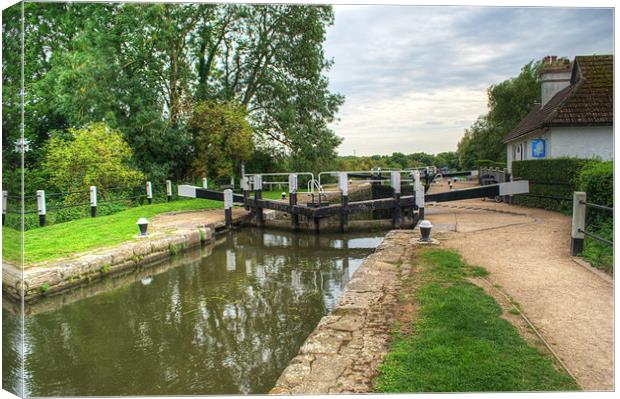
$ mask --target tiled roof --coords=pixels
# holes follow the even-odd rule
[[[507,142],[526,134],[545,127],[554,126],[612,125],[613,121],[613,55],[594,55],[592,56],[577,56],[574,60],[571,81],[571,85],[560,91],[541,108],[539,104],[504,137],[503,142]]]

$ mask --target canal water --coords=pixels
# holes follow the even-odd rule
[[[24,379],[25,394],[31,396],[246,394],[267,393],[319,320],[331,310],[350,276],[381,241],[382,233],[351,234],[344,236],[314,235],[244,229],[221,237],[216,245],[187,253],[154,267],[91,285],[26,307],[24,351],[25,356]],[[12,391],[19,390],[20,323],[13,306],[3,303],[3,387]]]

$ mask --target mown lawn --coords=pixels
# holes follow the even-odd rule
[[[116,244],[130,240],[138,233],[137,220],[142,217],[150,218],[158,214],[174,211],[182,211],[217,208],[223,209],[222,202],[200,199],[190,199],[164,203],[160,203],[132,208],[109,215],[100,217],[80,219],[54,225],[28,230],[24,233],[26,265],[36,262],[53,259],[96,248]],[[20,261],[20,254],[19,231],[3,226],[3,258],[12,261]]]
[[[509,322],[500,317],[502,311],[499,305],[479,287],[465,280],[468,275],[479,275],[487,273],[483,268],[467,266],[457,252],[437,249],[425,249],[418,253],[415,267],[419,277],[415,298],[419,306],[419,314],[412,326],[412,333],[407,335],[397,334],[379,376],[375,381],[375,390],[381,392],[477,392],[500,391],[562,391],[579,389],[576,383],[563,371],[557,370],[549,358],[528,345]]]

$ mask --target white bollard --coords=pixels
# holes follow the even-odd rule
[[[90,186],[90,201],[91,213],[91,217],[96,217],[97,199],[97,191],[96,186]]]
[[[208,181],[206,177],[203,177],[202,180],[202,185],[204,189],[208,189]]]
[[[253,178],[253,188],[255,191],[259,191],[262,190],[262,184],[263,186],[262,180],[262,176],[260,175],[254,175]]]
[[[225,223],[227,227],[231,227],[232,225],[232,218],[233,196],[233,191],[230,189],[225,189],[223,193],[224,200],[225,218]]]
[[[583,251],[584,242],[585,236],[583,231],[585,231],[586,209],[586,192],[574,192],[573,197],[573,213],[572,218],[571,241],[571,252],[572,256],[576,256]]]
[[[36,194],[37,198],[37,207],[39,218],[39,223],[41,227],[45,226],[46,218],[46,207],[45,194],[44,190],[37,190]]]
[[[146,184],[146,194],[149,205],[150,204],[152,203],[153,194],[152,191],[152,185],[150,181],[147,181]]]

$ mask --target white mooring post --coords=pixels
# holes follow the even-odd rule
[[[586,201],[586,192],[574,192],[573,197],[573,213],[572,218],[571,241],[571,252],[572,256],[576,256],[583,251],[585,234],[582,232],[585,231],[586,207],[585,203]]]
[[[90,186],[90,201],[91,213],[91,217],[96,217],[97,201],[97,190],[96,186]]]
[[[206,177],[203,177],[202,180],[202,186],[204,189],[208,189],[208,181]]]
[[[244,200],[244,208],[249,211],[249,207],[248,203],[250,187],[249,182],[249,178],[244,175],[244,176],[240,178],[240,187],[243,192]]]
[[[41,227],[45,226],[46,220],[46,209],[45,194],[44,190],[37,190],[36,194],[37,198],[37,207],[39,218],[39,223]]]
[[[233,196],[233,191],[230,189],[225,189],[223,194],[224,198],[225,221],[225,223],[227,227],[231,227],[232,225],[232,218]]]
[[[166,189],[167,201],[170,202],[172,197],[172,184],[171,180],[166,180]]]
[[[5,223],[6,216],[7,210],[8,192],[4,190],[3,189],[2,196],[2,225],[6,224]]]
[[[152,204],[153,195],[152,188],[152,183],[149,181],[147,181],[146,184],[146,192],[147,200],[149,204]]]

